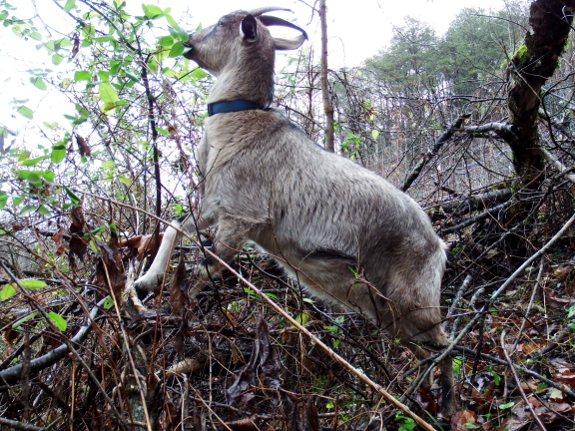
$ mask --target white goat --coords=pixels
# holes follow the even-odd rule
[[[201,188],[200,229],[211,227],[215,233],[214,250],[223,261],[230,262],[247,241],[251,240],[275,257],[289,275],[301,282],[312,295],[331,301],[337,301],[368,316],[394,338],[398,338],[421,359],[430,355],[424,348],[424,343],[446,344],[447,340],[440,326],[440,287],[446,259],[444,243],[437,237],[427,216],[417,203],[378,175],[344,158],[324,150],[313,142],[303,131],[270,106],[273,95],[275,50],[297,49],[307,37],[305,31],[286,21],[262,14],[278,8],[263,8],[250,12],[238,11],[222,17],[218,23],[189,36],[187,56],[218,78],[208,98],[209,117],[205,121],[205,134],[199,146],[199,167],[202,177]],[[168,228],[156,258],[147,273],[135,283],[139,290],[150,291],[158,284],[164,273],[177,234],[175,229]],[[451,358],[441,361],[443,409],[448,413],[454,412],[453,377]],[[279,39],[271,36],[266,26],[278,25],[297,29],[302,34],[294,39]],[[200,277],[205,280],[219,271],[219,264],[209,259],[197,269]],[[196,225],[191,220],[178,227],[194,233]]]

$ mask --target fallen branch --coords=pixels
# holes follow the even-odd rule
[[[29,424],[0,417],[0,425],[5,425],[15,430],[22,431],[50,431],[55,429],[49,426],[47,427],[40,427]]]
[[[509,188],[504,188],[467,196],[462,199],[447,201],[426,209],[426,210],[431,209],[437,211],[441,210],[442,212],[462,216],[474,210],[483,209],[487,208],[492,205],[509,201],[513,195]]]
[[[58,362],[66,356],[70,350],[68,344],[64,343],[44,355],[34,359],[29,362],[29,372],[31,373],[40,371]],[[100,313],[103,304],[106,298],[104,298],[95,305],[90,312],[90,317],[86,323],[82,325],[74,337],[70,339],[70,343],[80,346],[92,329],[92,324]],[[23,364],[21,363],[0,371],[0,383],[12,384],[20,380]]]
[[[575,183],[575,175],[566,172],[573,172],[574,168],[568,168],[564,165],[556,158],[544,148],[539,148],[545,159],[552,163],[557,170],[561,173],[566,173],[566,177],[573,183]]]
[[[73,344],[65,335],[63,338],[64,342],[68,348],[74,355],[76,359],[82,366],[85,371],[106,400],[108,407],[118,419],[120,427],[124,430],[128,430],[128,426],[123,419],[111,398],[110,397],[103,387],[100,381],[76,349]],[[44,309],[35,299],[28,295],[18,279],[15,276],[6,266],[1,260],[0,264],[6,273],[17,287],[21,294],[39,313],[43,318],[47,326],[57,334],[59,331]],[[26,363],[26,370],[30,372],[30,363]]]
[[[511,205],[511,202],[507,201],[509,202],[504,202],[494,207],[490,208],[483,212],[473,217],[464,220],[456,225],[440,229],[438,233],[441,235],[445,235],[454,232],[477,222],[486,218],[490,217],[494,212],[502,210]]]

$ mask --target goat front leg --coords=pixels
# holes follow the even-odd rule
[[[146,273],[135,281],[134,285],[138,294],[146,294],[151,292],[162,282],[175,245],[181,236],[179,231],[190,233],[195,231],[196,225],[192,216],[187,216],[185,219],[172,221],[171,225],[166,230],[162,241],[152,264]]]

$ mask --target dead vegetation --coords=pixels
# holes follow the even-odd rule
[[[17,293],[0,303],[1,329],[4,342],[0,352],[0,400],[2,425],[17,429],[288,430],[364,430],[374,413],[388,429],[410,429],[416,426],[409,415],[398,410],[360,377],[362,371],[436,429],[529,429],[542,425],[547,429],[573,429],[575,369],[572,347],[575,274],[573,233],[568,215],[573,212],[570,184],[560,176],[546,181],[538,193],[529,195],[534,210],[521,219],[513,212],[520,191],[479,204],[471,198],[448,202],[431,210],[437,226],[451,244],[449,267],[443,285],[446,331],[459,343],[450,350],[457,370],[458,412],[450,419],[439,414],[438,370],[432,387],[413,388],[413,384],[431,363],[417,364],[412,355],[359,315],[309,299],[295,282],[285,279],[269,258],[249,249],[239,256],[234,272],[226,271],[193,298],[188,291],[195,281],[188,268],[203,255],[195,244],[182,244],[174,258],[174,271],[161,292],[141,303],[131,291],[127,268],[146,251],[151,237],[132,238],[121,243],[112,229],[88,240],[83,234],[78,237],[85,248],[73,241],[74,233],[88,231],[80,205],[59,236],[41,236],[40,251],[26,250],[37,261],[62,253],[76,261],[74,269],[56,279],[34,278],[45,283],[35,290],[20,284],[23,274],[3,263],[3,275]],[[327,347],[315,343],[269,303],[274,303]],[[54,310],[68,322],[64,330],[47,315]],[[354,374],[335,358],[330,349],[359,371]]]

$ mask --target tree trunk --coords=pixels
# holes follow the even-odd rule
[[[330,97],[328,82],[328,65],[327,61],[328,53],[327,21],[326,0],[320,0],[319,6],[321,26],[321,82],[325,114],[326,116],[326,125],[325,129],[326,143],[325,147],[328,151],[335,152],[334,137],[334,109]]]
[[[509,91],[508,96],[509,122],[512,126],[512,132],[503,136],[512,149],[515,169],[522,184],[534,188],[543,180],[544,156],[542,151],[538,129],[538,112],[542,98],[542,87],[558,66],[560,57],[565,48],[575,7],[575,0],[536,0],[530,5],[530,21],[531,30],[526,34],[524,44],[514,55],[507,67]]]

